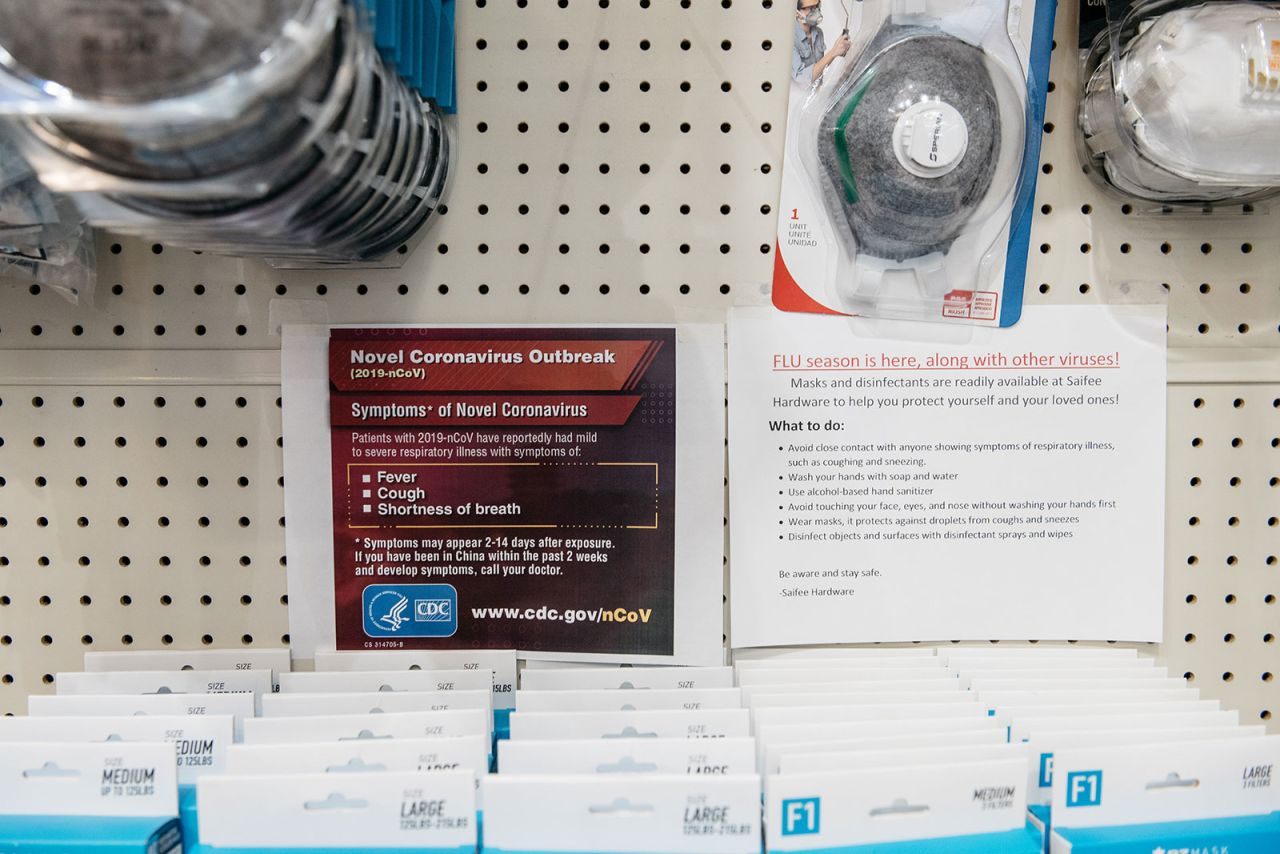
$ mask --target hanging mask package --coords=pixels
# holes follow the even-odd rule
[[[1280,191],[1280,37],[1280,3],[1245,0],[1107,0],[1104,23],[1099,24],[1097,10],[1082,16],[1080,34],[1084,88],[1078,115],[1080,154],[1093,176],[1126,199],[1140,201],[1133,209],[1143,212],[1166,212],[1176,205],[1215,206],[1253,204]]]
[[[784,310],[1004,326],[1012,325],[1020,316],[1040,134],[1027,132],[1042,125],[1055,6],[1052,0],[865,0],[847,55],[798,78],[792,86],[773,287],[773,304]],[[801,63],[802,44],[829,43],[817,26],[796,19],[796,62]],[[835,34],[847,19],[830,24]]]

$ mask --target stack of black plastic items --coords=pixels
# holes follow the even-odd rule
[[[443,190],[449,163],[449,141],[438,112],[386,68],[374,47],[362,6],[346,0],[9,0],[0,21],[0,108],[14,142],[48,188],[71,194],[90,223],[157,241],[230,254],[263,256],[281,263],[375,262],[395,254],[431,216]]]

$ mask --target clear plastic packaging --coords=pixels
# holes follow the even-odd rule
[[[7,0],[0,22],[0,113],[44,117],[112,128],[153,128],[238,119],[268,94],[287,90],[327,45],[343,0],[16,0]]]
[[[1122,194],[1164,204],[1250,201],[1271,194],[1280,184],[1280,3],[1243,0],[1224,2],[1137,1],[1108,22],[1107,38],[1096,45],[1087,66],[1085,90],[1078,115],[1084,156],[1096,174]]]
[[[293,87],[270,93],[233,120],[199,128],[186,147],[172,147],[174,125],[160,128],[74,125],[44,117],[10,118],[10,134],[48,187],[71,194],[90,222],[116,231],[227,254],[254,255],[289,264],[398,261],[397,251],[433,213],[445,186],[450,148],[439,114],[387,69],[374,47],[360,6],[342,1],[339,16],[307,66],[296,68]],[[275,10],[321,7],[322,0],[307,3],[273,0]]]
[[[96,281],[96,259],[92,231],[82,224],[80,213],[68,199],[52,194],[40,184],[34,172],[11,144],[0,138],[0,277],[36,284],[52,289],[72,303],[91,302]]]
[[[801,286],[815,301],[844,313],[912,319],[999,320],[1013,218],[1031,197],[1038,148],[1029,144],[1027,129],[1033,122],[1033,108],[1043,109],[1042,96],[1033,95],[1032,47],[1019,28],[1022,15],[1032,16],[1034,6],[997,0],[865,0],[859,26],[838,77],[813,83],[798,110],[792,144],[811,198],[821,206],[817,242],[837,247],[820,291],[811,280]]]

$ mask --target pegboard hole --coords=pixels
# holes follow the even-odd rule
[[[1188,604],[1194,604],[1199,600],[1195,594],[1188,594],[1185,598],[1185,602]]]
[[[1242,294],[1247,294],[1251,292],[1251,285],[1248,283],[1241,283],[1239,286],[1239,292]]]
[[[1223,673],[1221,678],[1223,682],[1232,682],[1235,678],[1233,673],[1229,671]]]
[[[213,635],[206,634],[202,635],[201,642],[202,644],[207,646],[213,644],[214,640]]]

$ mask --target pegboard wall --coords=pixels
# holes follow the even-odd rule
[[[25,282],[0,285],[0,713],[22,712],[28,692],[52,690],[53,673],[79,668],[85,649],[277,645],[287,641],[278,338],[270,319],[296,310],[342,323],[722,320],[728,306],[768,302],[793,12],[786,0],[459,0],[459,162],[443,214],[398,270],[290,271],[102,234],[98,291],[77,306]],[[1104,302],[1126,282],[1162,283],[1169,292],[1169,429],[1165,663],[1251,722],[1280,714],[1280,645],[1280,295],[1280,212],[1143,216],[1096,188],[1080,165],[1072,138],[1078,87],[1074,0],[1059,10],[1027,288],[1028,304]]]

